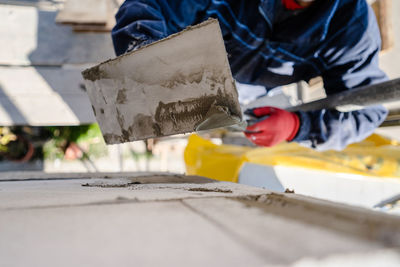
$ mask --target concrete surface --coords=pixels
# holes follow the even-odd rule
[[[330,172],[297,167],[281,166],[270,166],[246,163],[241,169],[239,176],[239,183],[252,186],[260,187],[279,192],[283,192],[287,189],[296,191],[295,193],[337,202],[369,208],[373,208],[381,202],[399,194],[400,190],[400,179],[396,178],[388,178],[376,177]],[[400,213],[400,210],[394,211],[390,211]]]
[[[0,125],[4,126],[23,125],[41,126],[56,125],[77,125],[94,122],[95,120],[93,113],[90,107],[90,101],[84,89],[83,80],[79,74],[83,67],[70,69],[62,67],[4,67],[0,66]]]
[[[65,2],[64,6],[57,15],[56,20],[57,23],[72,24],[85,24],[106,25],[108,18],[108,0],[87,0],[83,1],[77,0],[69,0]]]
[[[93,33],[77,34],[72,31],[71,27],[56,24],[55,19],[59,5],[59,1],[7,1],[8,4],[2,4],[3,0],[0,4],[0,16],[2,20],[0,27],[0,70],[0,125],[6,126],[15,125],[35,125],[39,126],[54,125],[75,125],[95,122],[95,120],[80,72],[88,66],[108,59],[114,56],[113,47],[111,37],[108,33]]]
[[[112,41],[109,33],[92,33],[78,34],[73,32],[70,26],[60,25],[55,23],[55,19],[57,14],[57,6],[51,7],[52,1],[47,1],[50,7],[21,6],[0,4],[0,15],[3,19],[0,25],[0,33],[2,37],[0,40],[0,64],[10,66],[59,66],[67,64],[73,65],[78,64],[92,64],[106,60],[114,56]]]
[[[391,126],[389,127],[383,127],[376,129],[375,133],[380,134],[387,137],[397,141],[400,141],[400,126]]]
[[[392,8],[390,11],[392,12],[391,16],[394,36],[394,47],[390,50],[380,55],[380,66],[385,72],[389,77],[391,79],[400,78],[400,70],[399,66],[400,58],[400,18],[399,14],[400,10],[400,1],[392,0]]]
[[[29,180],[19,178],[23,185],[19,181],[1,180],[0,192],[0,209],[40,207],[53,207],[69,205],[89,205],[92,203],[103,203],[149,201],[162,201],[189,198],[225,196],[234,197],[262,194],[265,190],[242,185],[223,182],[217,183],[212,180],[200,177],[188,177],[180,175],[165,175],[160,174],[151,176],[131,173],[133,174],[119,174],[123,178],[118,178],[118,174],[107,174],[103,176],[114,178],[112,179],[89,179],[83,177],[90,177],[92,174],[77,174],[73,175],[63,174],[51,174],[46,177],[68,177],[60,179],[49,178]],[[97,177],[94,173],[92,177]],[[31,174],[33,178],[36,175]],[[142,178],[134,178],[140,176]]]
[[[83,75],[93,110],[107,144],[113,144],[195,131],[199,125],[216,116],[223,117],[201,129],[211,129],[234,124],[240,122],[241,114],[237,93],[230,69],[218,21],[213,19],[207,21],[144,47],[121,56],[84,71]]]
[[[219,182],[199,177],[152,174],[105,174],[97,173],[91,178],[86,174],[65,175],[34,173],[10,173],[0,176],[0,266],[213,266],[378,266],[398,266],[400,262],[400,218],[380,213],[291,194],[282,194],[237,184]]]

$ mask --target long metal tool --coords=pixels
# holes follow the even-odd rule
[[[363,108],[369,106],[393,102],[400,101],[400,78],[377,84],[366,86],[332,95],[322,99],[296,106],[286,109],[289,111],[309,111],[323,109],[332,109],[334,108],[343,111],[354,110]],[[400,125],[400,109],[390,110],[386,120],[379,126],[382,127],[393,126]]]
[[[400,78],[377,84],[362,87],[338,93],[319,100],[297,106],[291,107],[286,110],[291,111],[309,111],[323,109],[331,109],[335,108],[339,110],[358,109],[368,106],[375,105],[397,101],[400,101]]]
[[[286,108],[286,110],[293,112],[298,111],[310,111],[322,109],[336,109],[342,111],[347,111],[361,109],[368,106],[384,104],[396,101],[400,101],[400,78],[385,82],[361,87],[351,90],[342,92],[311,102],[296,106]],[[386,119],[381,125],[381,127],[389,126],[400,125],[400,109],[389,111],[389,114]],[[230,131],[237,132],[246,131],[248,123],[246,120],[238,124],[226,128]]]
[[[342,111],[347,111],[361,109],[368,106],[384,104],[396,101],[400,101],[400,78],[377,84],[357,88],[357,89],[350,90],[331,95],[325,98],[300,105],[286,108],[286,110],[293,112],[300,111],[310,111],[324,109],[336,109]],[[400,109],[389,111],[389,114],[384,123],[381,124],[381,127],[389,126],[400,125]],[[228,130],[233,131],[246,131],[248,122],[244,121],[239,124],[233,126],[227,127]]]

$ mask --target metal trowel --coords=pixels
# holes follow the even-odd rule
[[[210,19],[200,24],[188,28],[183,31],[141,48],[100,64],[83,72],[88,95],[92,105],[93,111],[98,122],[104,138],[107,144],[114,144],[157,137],[236,125],[242,121],[242,115],[238,100],[238,95],[231,72],[218,20]]]

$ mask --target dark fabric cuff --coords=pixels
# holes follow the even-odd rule
[[[298,142],[306,140],[309,140],[310,133],[311,129],[311,125],[312,123],[310,118],[307,112],[298,111],[296,114],[299,118],[300,122],[300,126],[298,131],[296,135],[291,141],[292,142]]]
[[[136,50],[149,44],[154,42],[154,40],[150,39],[141,39],[139,40],[135,40],[133,41],[129,44],[127,50],[122,54],[127,53]]]

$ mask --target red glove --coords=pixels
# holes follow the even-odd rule
[[[261,118],[268,115],[266,118],[258,122],[247,127],[245,134],[248,139],[257,145],[262,146],[273,146],[280,143],[284,141],[291,141],[296,135],[298,131],[300,122],[298,116],[294,113],[283,110],[278,108],[272,107],[261,107],[246,111],[245,113],[257,118]]]

